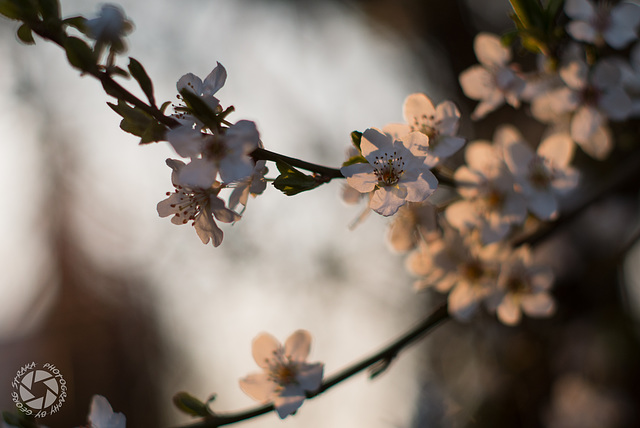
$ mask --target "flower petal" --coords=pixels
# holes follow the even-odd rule
[[[323,375],[324,365],[321,363],[315,363],[313,364],[303,364],[299,369],[299,373],[296,379],[301,387],[306,391],[312,392],[317,390],[321,386]]]
[[[304,330],[297,330],[286,339],[284,347],[285,355],[293,361],[303,362],[309,355],[312,337],[308,331]]]
[[[239,380],[240,389],[255,400],[264,403],[272,401],[278,387],[277,384],[269,380],[268,374],[263,372],[259,373],[250,374],[244,378]]]
[[[474,51],[479,62],[484,65],[491,67],[500,67],[505,65],[511,60],[511,54],[509,49],[502,45],[500,38],[497,35],[485,32],[477,35],[474,40]]]
[[[93,395],[90,409],[89,420],[92,427],[101,428],[124,428],[126,425],[126,418],[124,414],[120,413],[114,413],[112,407],[106,398],[100,395]]]
[[[374,172],[372,165],[368,163],[359,163],[347,166],[341,168],[341,172],[346,179],[348,184],[361,193],[368,193],[374,190],[374,189],[379,182],[378,178]]]
[[[269,368],[269,360],[273,359],[275,353],[281,348],[281,344],[275,337],[268,333],[262,332],[252,342],[252,354],[255,361],[260,368]]]

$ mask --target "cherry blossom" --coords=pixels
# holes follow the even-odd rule
[[[508,325],[514,325],[519,323],[523,312],[529,316],[536,317],[547,317],[553,314],[555,310],[555,302],[548,291],[551,287],[554,278],[551,269],[547,266],[538,266],[533,264],[531,251],[528,246],[523,246],[512,252],[502,265],[498,279],[496,293],[487,299],[487,306],[496,313],[501,322]]]
[[[407,96],[403,108],[404,118],[407,124],[391,124],[384,127],[383,131],[398,139],[412,132],[421,132],[429,137],[429,143],[428,152],[432,155],[428,159],[430,168],[434,166],[455,153],[464,145],[466,139],[456,136],[458,128],[458,122],[460,118],[460,113],[456,105],[450,101],[443,101],[435,107],[429,97],[421,93],[417,93]]]
[[[509,49],[503,46],[498,36],[488,33],[479,33],[474,40],[474,48],[479,64],[471,67],[460,74],[459,81],[463,91],[468,98],[481,101],[470,116],[474,120],[478,120],[495,110],[506,102],[515,108],[519,107],[522,93],[525,88],[525,81],[509,64],[511,57],[511,53]]]
[[[614,6],[607,2],[600,2],[596,4],[589,0],[566,0],[564,8],[565,12],[572,20],[567,26],[567,32],[576,40],[603,46],[605,42],[610,46],[616,49],[622,49],[637,38],[636,28],[640,22],[640,7],[636,4],[628,2],[621,2]]]
[[[307,363],[306,360],[310,351],[311,339],[310,333],[304,330],[297,330],[285,340],[284,348],[278,340],[268,333],[261,333],[253,340],[252,351],[254,361],[264,370],[259,373],[250,374],[239,381],[241,389],[255,400],[265,404],[272,402],[280,418],[284,418],[293,413],[301,406],[306,397],[306,392],[316,391],[321,385],[324,367],[323,363]]]
[[[88,30],[89,35],[101,45],[106,43],[110,44],[113,49],[118,52],[125,50],[125,44],[122,38],[133,30],[133,24],[127,19],[123,10],[121,7],[113,4],[104,4],[101,8],[100,12],[97,18],[87,20],[85,24]]]
[[[168,198],[158,203],[157,210],[161,218],[173,215],[171,222],[178,225],[191,222],[202,242],[206,245],[210,240],[216,248],[223,241],[223,232],[217,225],[214,218],[225,223],[230,223],[240,219],[240,215],[225,207],[224,201],[217,196],[222,188],[218,182],[207,188],[203,188],[186,185],[180,181],[180,172],[186,165],[179,160],[167,159],[167,165],[172,168],[172,182],[175,188],[173,193],[167,192]]]
[[[363,133],[360,146],[362,155],[369,163],[358,163],[342,167],[341,172],[346,178],[349,185],[361,193],[373,193],[369,202],[369,207],[383,216],[389,216],[395,214],[399,208],[407,202],[422,202],[434,192],[437,186],[437,180],[429,168],[427,159],[431,157],[427,151],[429,143],[429,137],[419,132],[413,132],[396,141],[391,135],[370,127]]]
[[[579,173],[570,163],[574,152],[574,145],[569,135],[565,133],[552,134],[541,142],[536,152],[526,143],[520,134],[514,127],[506,126],[502,129],[505,134],[504,139],[504,159],[509,169],[514,176],[518,187],[527,200],[529,210],[541,220],[550,220],[556,218],[558,214],[558,202],[557,198],[571,191],[578,185]]]

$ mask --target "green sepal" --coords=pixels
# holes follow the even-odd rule
[[[119,127],[126,132],[141,137],[140,144],[147,144],[153,142],[160,141],[164,139],[167,127],[159,123],[151,116],[140,108],[131,106],[123,100],[118,100],[118,104],[107,103],[116,113],[123,117]]]
[[[350,158],[342,164],[342,167],[348,166],[359,163],[368,163],[367,159],[365,158],[361,155],[357,155]]]
[[[88,71],[96,66],[96,57],[92,49],[82,40],[76,37],[67,37],[64,41],[64,47],[70,64],[75,67],[83,71]]]
[[[24,43],[28,45],[35,44],[35,42],[32,31],[30,27],[30,26],[25,23],[20,26],[17,31],[17,37]]]
[[[17,20],[21,20],[24,15],[22,12],[22,7],[14,1],[8,0],[0,0],[0,14],[10,19]]]
[[[156,104],[154,95],[153,86],[152,82],[141,63],[130,56],[129,60],[130,60],[128,67],[130,73],[132,77],[136,80],[147,97],[151,105],[155,106]]]
[[[195,417],[205,417],[213,415],[207,404],[196,398],[186,392],[179,392],[173,396],[173,402],[176,407],[183,412]]]
[[[310,190],[319,186],[322,182],[318,181],[315,177],[305,174],[297,170],[285,162],[275,162],[280,174],[272,183],[276,188],[288,196],[292,196],[302,192]]]
[[[358,150],[358,152],[361,152],[361,146],[362,132],[356,131],[352,131],[350,135],[351,137],[352,143]]]
[[[208,105],[201,99],[201,97],[186,89],[183,89],[179,92],[183,100],[187,106],[190,113],[200,120],[212,130],[216,130],[220,125],[216,116],[216,113],[210,109]]]

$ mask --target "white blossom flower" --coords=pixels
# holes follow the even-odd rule
[[[564,118],[569,114],[571,118],[570,126],[571,138],[589,155],[599,160],[606,159],[613,147],[613,143],[607,123],[608,118],[617,121],[626,119],[632,112],[632,102],[622,85],[622,73],[613,61],[601,60],[591,71],[583,58],[576,58],[569,61],[560,68],[560,76],[566,86],[552,90],[536,98],[532,103],[532,112],[537,119],[546,122],[554,122]]]
[[[523,246],[512,252],[502,265],[498,279],[496,293],[487,299],[487,305],[491,311],[495,311],[501,322],[508,325],[514,325],[519,323],[523,312],[532,317],[549,317],[555,312],[555,302],[549,293],[554,277],[550,267],[533,265],[531,251],[528,246]]]
[[[409,202],[399,209],[388,231],[388,237],[389,243],[394,250],[400,252],[405,252],[414,249],[421,240],[428,242],[439,237],[437,225],[437,214],[436,207],[428,201],[418,203]]]
[[[246,178],[242,179],[234,184],[232,192],[229,198],[229,208],[233,210],[239,203],[245,207],[246,207],[249,195],[255,196],[263,193],[266,188],[267,183],[265,177],[268,171],[265,160],[259,160],[256,163],[252,174]]]
[[[640,22],[640,8],[637,4],[629,2],[621,2],[613,7],[608,1],[595,4],[589,0],[566,0],[564,8],[565,12],[572,20],[567,26],[567,32],[576,40],[590,43],[600,46],[605,42],[610,46],[616,49],[622,49],[637,38],[636,28]]]
[[[503,46],[498,36],[488,33],[479,33],[474,40],[474,50],[480,64],[471,67],[460,74],[459,81],[462,89],[466,96],[472,99],[481,101],[470,117],[475,121],[482,118],[502,105],[506,102],[515,108],[519,107],[522,92],[525,88],[525,81],[509,64],[512,55],[508,47]]]
[[[304,330],[296,330],[286,341],[283,347],[278,340],[268,333],[262,333],[253,340],[252,347],[252,353],[254,359],[263,372],[250,374],[239,381],[241,389],[255,400],[265,404],[272,402],[280,418],[284,418],[293,413],[301,406],[306,397],[306,392],[313,392],[320,388],[322,381],[324,365],[320,363],[307,363],[306,360],[310,351],[311,339],[310,333]]]
[[[451,204],[446,208],[445,217],[451,225],[462,231],[479,230],[482,242],[486,244],[496,242],[504,238],[514,225],[523,223],[527,214],[527,206],[525,198],[514,190],[514,179],[503,160],[502,155],[502,133],[500,129],[496,132],[496,146],[486,141],[477,141],[470,144],[465,151],[466,164],[456,170],[454,178],[458,184],[458,190],[463,199]]]
[[[97,41],[98,45],[110,44],[111,48],[118,52],[124,51],[126,47],[122,38],[132,31],[133,25],[126,17],[122,8],[114,4],[103,4],[97,18],[87,20],[85,24],[88,30],[89,36]]]
[[[224,201],[217,196],[222,188],[217,182],[207,188],[203,188],[186,185],[180,181],[180,172],[186,165],[179,160],[167,159],[167,165],[172,168],[172,182],[175,188],[173,193],[167,192],[168,198],[158,203],[157,210],[161,218],[173,215],[171,221],[175,224],[185,224],[191,221],[198,235],[205,245],[211,240],[215,247],[219,246],[223,239],[223,232],[217,225],[214,218],[225,223],[230,223],[240,219],[240,215],[225,207]]]
[[[399,208],[407,202],[422,202],[436,190],[437,180],[424,160],[430,157],[427,151],[429,140],[427,136],[419,132],[413,132],[397,140],[377,129],[370,128],[363,133],[361,141],[361,153],[369,163],[358,163],[342,167],[341,172],[346,178],[349,185],[362,193],[368,193],[373,192],[369,203],[369,207],[380,214],[386,216],[394,215]]]
[[[446,226],[444,236],[438,240],[433,240],[428,243],[423,242],[417,251],[412,252],[407,260],[407,268],[414,274],[421,277],[413,284],[417,290],[432,287],[441,292],[449,292],[448,299],[448,309],[450,314],[458,320],[468,320],[475,312],[483,300],[492,293],[497,279],[500,262],[505,258],[506,248],[499,243],[483,246],[474,234],[462,234],[457,230]]]
[[[428,152],[432,155],[427,160],[431,168],[455,153],[464,145],[466,139],[456,136],[460,114],[456,105],[450,101],[443,101],[435,107],[429,97],[421,93],[415,93],[408,96],[404,102],[403,113],[406,124],[391,124],[384,127],[383,131],[398,139],[412,132],[420,131],[429,137],[429,143]]]
[[[526,143],[520,134],[514,127],[504,126],[504,158],[509,169],[515,177],[517,184],[527,200],[529,210],[541,220],[550,220],[556,218],[558,214],[558,204],[557,197],[568,193],[578,185],[579,173],[570,163],[574,152],[574,145],[569,135],[565,133],[552,134],[543,140],[538,147],[536,152]]]
[[[214,96],[225,84],[227,76],[227,72],[223,65],[218,62],[216,66],[204,80],[204,81],[192,73],[187,73],[180,78],[177,83],[177,88],[178,92],[185,90],[199,96],[212,111],[216,112],[219,108],[219,99]],[[174,107],[178,111],[174,116],[182,123],[188,126],[192,126],[196,123],[198,129],[202,128],[203,124],[191,115],[184,112],[182,107]]]
[[[178,154],[191,157],[191,162],[181,169],[180,181],[187,185],[204,188],[209,188],[218,178],[226,184],[245,179],[253,173],[255,164],[249,154],[259,147],[259,134],[253,121],[241,120],[228,128],[224,128],[224,132],[213,134],[202,134],[200,131],[183,126],[169,132],[167,138]]]
[[[126,418],[124,414],[120,413],[115,413],[112,408],[112,407],[106,398],[100,395],[94,395],[91,402],[90,413],[88,417],[88,428],[125,428],[126,424]]]

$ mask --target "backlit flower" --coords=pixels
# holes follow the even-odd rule
[[[90,413],[88,417],[88,428],[125,428],[126,424],[126,418],[124,414],[120,413],[115,413],[107,399],[100,395],[94,395],[91,402]]]
[[[636,4],[628,2],[621,2],[613,7],[608,1],[595,4],[589,0],[566,0],[564,8],[565,12],[572,20],[567,26],[567,31],[574,39],[602,46],[605,42],[610,46],[616,49],[622,49],[632,41],[637,39],[636,27],[640,24],[640,7]]]
[[[399,208],[407,202],[422,202],[436,190],[437,180],[424,160],[430,157],[427,151],[429,143],[429,137],[419,132],[411,132],[397,141],[391,136],[371,127],[363,133],[360,146],[362,155],[369,163],[358,163],[340,168],[349,185],[361,193],[368,193],[373,192],[369,203],[369,207],[380,214],[386,216],[394,215]]]
[[[248,375],[239,381],[241,389],[255,400],[265,404],[272,402],[280,418],[284,418],[293,413],[301,406],[306,396],[307,391],[312,392],[317,390],[321,385],[324,367],[323,363],[307,363],[306,360],[310,351],[311,339],[310,333],[304,330],[298,330],[287,339],[283,347],[278,340],[268,333],[262,333],[253,340],[252,353],[255,361],[264,371]]]

